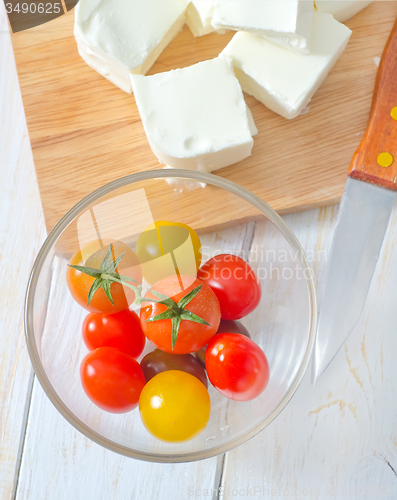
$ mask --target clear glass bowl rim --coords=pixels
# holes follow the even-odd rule
[[[144,461],[164,463],[182,463],[210,458],[226,452],[242,444],[256,435],[274,420],[277,415],[282,411],[295,393],[303,378],[309,364],[314,346],[317,324],[317,304],[315,288],[312,272],[304,252],[298,240],[291,230],[283,220],[267,203],[245,188],[233,182],[209,173],[182,169],[155,169],[125,176],[102,186],[85,197],[67,212],[51,231],[44,242],[35,260],[28,283],[25,302],[24,316],[25,336],[29,354],[35,373],[44,391],[52,403],[65,419],[82,434],[103,447],[119,454]],[[144,180],[174,178],[200,182],[212,185],[226,190],[244,199],[260,210],[268,219],[272,221],[296,252],[298,261],[302,267],[308,293],[310,314],[309,337],[306,350],[301,364],[289,389],[278,406],[257,426],[240,438],[233,440],[229,443],[207,451],[192,452],[181,454],[160,454],[137,451],[112,441],[95,432],[75,416],[62,401],[51,384],[41,363],[34,336],[33,319],[33,309],[35,292],[41,269],[50,250],[65,228],[87,207],[101,197],[119,188],[142,181]]]

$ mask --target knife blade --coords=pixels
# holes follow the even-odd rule
[[[361,142],[352,160],[346,185],[340,206],[337,224],[326,271],[324,292],[321,304],[312,368],[312,385],[314,385],[339,351],[360,318],[368,292],[397,195],[397,19],[384,50],[378,71],[368,126]]]

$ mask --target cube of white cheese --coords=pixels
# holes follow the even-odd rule
[[[128,93],[132,92],[130,77],[130,73],[146,74],[164,49],[182,28],[185,22],[187,5],[184,0],[80,0],[75,9],[75,36],[77,41],[79,53],[86,63],[120,88]]]
[[[234,74],[230,59],[220,56],[215,59],[202,62],[189,67],[149,76],[131,75],[133,91],[143,124],[150,146],[160,162],[172,167],[202,170],[209,172],[239,162],[250,155],[253,144],[252,133],[245,103],[240,85]]]
[[[310,55],[303,55],[291,52],[259,36],[242,32],[237,33],[222,53],[232,58],[236,75],[244,91],[253,96],[273,111],[288,119],[296,117],[308,103],[338,59],[345,48],[351,35],[351,30],[337,21],[330,14],[315,12],[313,18],[312,49]]]
[[[344,22],[351,18],[371,3],[371,1],[353,0],[315,0],[315,4],[318,11],[327,13],[332,14],[334,18],[340,22]]]
[[[217,30],[222,28],[249,32],[266,37],[279,44],[294,51],[305,53],[310,53],[312,22],[314,7],[314,0],[218,0],[215,5],[212,24]]]
[[[215,0],[192,0],[188,6],[186,17],[186,21],[189,28],[195,37],[203,36],[216,30],[211,24],[214,8]]]

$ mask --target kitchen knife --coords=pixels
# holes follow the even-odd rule
[[[368,127],[351,163],[347,183],[343,194],[325,278],[325,287],[320,311],[315,349],[313,359],[312,382],[313,386],[338,352],[357,323],[362,312],[397,194],[397,19],[382,55],[378,71]]]

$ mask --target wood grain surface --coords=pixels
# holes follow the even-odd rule
[[[373,183],[397,191],[397,185],[397,20],[396,20],[382,56],[376,81],[374,94],[368,126],[362,141],[352,160],[349,171],[351,177]],[[386,155],[387,159],[382,162],[379,155]]]
[[[12,35],[12,39],[47,227],[51,229],[63,214],[85,195],[109,181],[139,171],[161,167],[148,145],[133,97],[122,92],[85,64],[78,55],[73,33],[73,11],[65,16],[33,29]],[[281,213],[336,203],[340,199],[351,158],[363,135],[367,124],[377,67],[373,59],[380,56],[397,14],[397,2],[375,2],[347,23],[354,32],[347,49],[309,105],[307,113],[291,121],[276,115],[250,96],[246,98],[259,130],[251,157],[238,164],[219,170],[217,174],[247,187]],[[167,48],[152,69],[151,73],[182,67],[217,56],[233,35],[232,31],[224,35],[212,34],[196,40],[186,27]],[[216,219],[210,222],[218,226],[227,221],[240,221],[239,209],[222,210],[224,201],[220,195]],[[192,202],[188,219],[194,226],[197,209]]]

